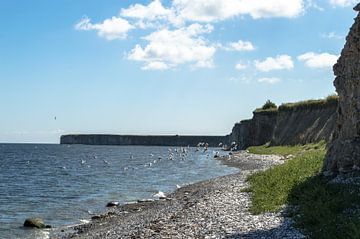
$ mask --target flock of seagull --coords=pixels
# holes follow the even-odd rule
[[[146,163],[141,166],[145,168],[148,167],[152,167],[153,165],[158,163],[166,159],[171,161],[178,160],[184,161],[184,160],[188,159],[191,148],[188,146],[189,147],[172,148],[168,148],[167,152],[167,156],[160,155],[157,157],[152,153],[151,152],[148,156],[151,160],[151,162]],[[206,153],[206,157],[210,157],[210,152],[208,152],[209,145],[206,143],[199,143],[195,149],[195,152],[201,152]],[[80,163],[80,164],[89,168],[91,167],[88,163],[87,165],[87,160],[81,158]],[[105,165],[110,166],[111,164],[110,162],[104,159],[102,160],[104,164]],[[216,156],[215,157],[219,156],[219,151],[213,151],[212,154]],[[130,154],[129,159],[134,161],[135,157],[132,153],[131,153]],[[129,170],[129,167],[123,167],[123,171],[125,171]],[[99,158],[96,156],[89,157],[93,159],[95,159]],[[61,168],[66,169],[66,166]],[[134,170],[138,169],[134,167],[133,170]]]

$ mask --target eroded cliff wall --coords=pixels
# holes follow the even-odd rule
[[[360,14],[358,14],[352,27],[346,39],[346,43],[340,57],[335,65],[333,69],[336,77],[334,83],[339,96],[338,118],[333,140],[330,145],[327,155],[324,167],[324,170],[332,174],[347,173],[360,170]],[[356,11],[360,11],[360,3],[353,9]]]
[[[336,122],[336,116],[337,102],[330,102],[320,107],[310,107],[286,109],[279,109],[276,125],[271,140],[271,145],[290,145],[314,143],[323,140],[330,142]]]
[[[337,116],[337,100],[321,100],[317,101],[314,101],[313,104],[305,103],[299,103],[289,104],[295,106],[287,107],[280,106],[278,110],[262,111],[255,111],[252,119],[242,121],[234,126],[229,140],[235,141],[238,145],[238,149],[245,149],[250,146],[256,146],[265,144],[270,142],[271,145],[291,145],[313,143],[323,140],[328,142],[332,138]]]
[[[238,149],[245,149],[250,146],[255,146],[262,145],[270,141],[276,124],[277,116],[277,111],[265,111],[259,112],[253,111],[253,118],[249,120],[244,120],[239,123],[235,124],[232,130],[230,137],[231,141],[237,142]]]

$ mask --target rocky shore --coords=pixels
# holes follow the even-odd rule
[[[240,152],[233,155],[220,158],[224,163],[241,168],[239,173],[213,179],[182,187],[166,197],[156,201],[147,201],[111,208],[104,215],[93,217],[91,222],[66,229],[57,229],[55,238],[205,238],[299,238],[306,238],[292,226],[292,220],[283,216],[283,212],[253,215],[248,211],[251,204],[250,195],[244,190],[247,186],[246,177],[250,174],[260,170],[264,170],[274,165],[283,163],[284,159],[278,156],[253,155],[245,152]]]

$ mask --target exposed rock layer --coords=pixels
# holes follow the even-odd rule
[[[314,143],[323,140],[330,142],[336,122],[336,115],[337,103],[330,103],[320,107],[307,108],[290,110],[279,110],[275,127],[271,140],[271,145],[290,145]]]
[[[234,125],[231,135],[231,140],[237,143],[239,149],[245,149],[250,146],[263,145],[271,140],[276,123],[277,119],[277,111],[266,111],[262,112],[253,112],[253,118],[249,120],[244,120]]]
[[[360,165],[360,14],[355,18],[355,22],[351,28],[349,33],[346,39],[346,43],[340,57],[334,67],[334,73],[336,77],[334,83],[339,96],[338,117],[337,124],[335,129],[334,138],[330,145],[324,167],[325,170],[334,174],[351,172],[359,169]],[[360,11],[360,3],[353,9],[356,11]]]
[[[319,106],[300,107],[296,107],[289,109],[281,108],[277,111],[272,111],[254,112],[253,118],[249,120],[245,120],[235,125],[230,136],[230,140],[237,142],[239,149],[245,149],[250,146],[255,146],[262,145],[268,142],[272,145],[291,145],[313,143],[323,140],[330,142],[336,122],[337,101],[331,101],[331,102],[323,104]]]

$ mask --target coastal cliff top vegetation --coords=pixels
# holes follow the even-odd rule
[[[276,104],[270,100],[267,100],[264,105],[260,108],[258,108],[254,111],[255,113],[264,112],[277,112],[278,108]]]
[[[275,103],[274,103],[269,100],[260,108],[255,109],[254,113],[267,113],[267,112],[271,113],[281,111],[288,111],[304,109],[309,109],[320,108],[325,107],[331,105],[336,105],[338,102],[338,95],[334,94],[332,94],[323,99],[313,99],[307,100],[291,103],[284,103],[277,107]]]
[[[324,107],[330,105],[336,105],[338,102],[338,95],[334,94],[332,94],[323,99],[314,99],[308,100],[292,103],[285,103],[280,105],[279,107],[279,111],[299,110],[300,109],[308,109],[319,108]]]

